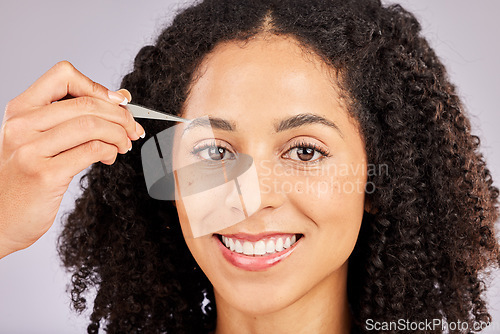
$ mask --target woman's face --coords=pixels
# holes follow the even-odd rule
[[[227,159],[234,153],[243,153],[252,156],[259,185],[260,204],[251,216],[236,224],[230,225],[219,231],[195,238],[186,237],[186,242],[196,261],[214,286],[217,304],[222,303],[251,314],[264,314],[282,309],[310,293],[317,287],[327,282],[344,287],[347,271],[347,260],[356,242],[365,206],[366,158],[363,141],[355,121],[350,118],[328,74],[326,65],[313,55],[305,55],[292,39],[276,37],[266,40],[258,37],[242,47],[235,42],[218,45],[201,65],[198,79],[194,82],[182,116],[191,119],[207,115],[227,121],[231,126],[213,128],[215,143],[220,149],[215,155],[208,149],[198,155],[203,159]],[[184,201],[179,198],[176,203],[184,236],[190,235],[190,225]],[[293,243],[293,234],[298,241],[282,251],[280,238],[285,245],[288,236]],[[228,243],[231,250],[222,245],[221,236],[233,238]],[[252,255],[240,254],[242,249],[259,253]]]

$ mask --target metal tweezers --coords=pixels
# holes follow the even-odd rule
[[[147,108],[137,105],[128,103],[130,104],[125,105],[125,106],[133,116],[135,118],[142,118],[160,120],[180,122],[192,122],[190,120],[169,114],[160,112]]]

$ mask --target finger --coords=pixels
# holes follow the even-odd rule
[[[115,162],[118,152],[117,147],[98,140],[92,140],[63,152],[50,159],[46,162],[46,165],[49,170],[57,170],[60,177],[70,179],[94,163],[100,161],[111,166]]]
[[[136,133],[142,138],[146,137],[145,136],[145,132],[144,128],[139,124],[141,123],[136,122]],[[132,97],[129,91],[125,89],[121,89],[117,91],[119,93],[126,97],[129,103],[130,102],[132,101]]]
[[[32,106],[37,106],[46,105],[63,98],[69,94],[74,97],[89,96],[118,104],[123,101],[123,96],[118,93],[110,91],[103,86],[91,80],[80,72],[68,61],[61,61],[55,65],[45,73],[37,80],[25,91],[16,98]]]
[[[119,93],[125,97],[128,101],[129,102],[133,101],[132,100],[132,97],[130,92],[128,90],[124,89],[121,89],[116,92]]]
[[[142,138],[146,137],[145,136],[145,132],[144,128],[139,124],[141,123],[136,122],[136,133]],[[132,101],[132,97],[129,91],[125,89],[121,89],[117,91],[117,92],[121,94],[130,102]]]
[[[60,153],[67,150],[93,140],[98,140],[110,144],[115,145],[120,153],[127,153],[132,144],[124,128],[116,123],[110,122],[95,116],[90,115],[86,115],[70,119],[42,133],[34,140],[32,145],[35,147],[35,151],[44,158],[55,156]]]
[[[129,138],[136,141],[142,133],[137,133],[137,123],[129,111],[121,106],[90,97],[81,97],[77,98],[56,102],[36,110],[23,116],[25,124],[34,127],[35,130],[42,131],[46,131],[56,126],[73,118],[87,115],[90,116],[95,116],[108,121],[121,125],[126,131]]]

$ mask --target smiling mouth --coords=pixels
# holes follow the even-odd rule
[[[274,254],[277,254],[291,247],[303,237],[303,234],[282,234],[266,237],[255,241],[251,241],[231,236],[231,237],[218,234],[214,234],[226,248],[235,253],[243,254],[248,256],[261,257],[270,256]]]

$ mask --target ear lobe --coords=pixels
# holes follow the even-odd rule
[[[369,197],[365,197],[364,206],[364,210],[368,213],[372,214],[376,214],[378,211],[377,209],[372,207],[372,202],[370,198]]]

